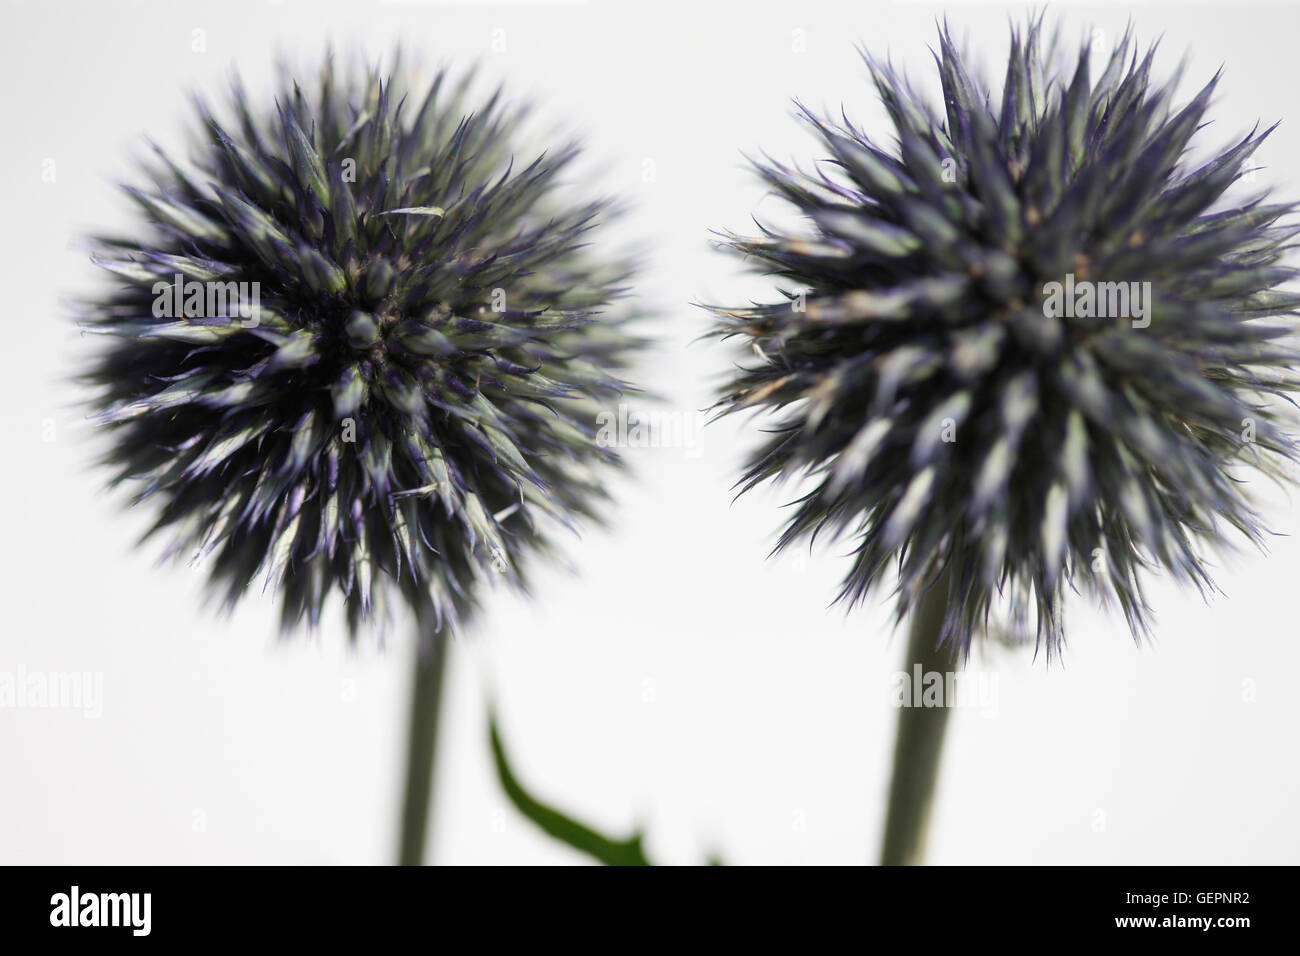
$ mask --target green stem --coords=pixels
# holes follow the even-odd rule
[[[430,601],[416,609],[418,633],[413,675],[407,756],[406,776],[399,855],[400,866],[422,865],[432,799],[439,717],[449,635],[437,629]]]
[[[948,701],[937,707],[912,706],[913,700],[900,708],[881,861],[882,865],[920,865],[923,861],[926,836],[950,706]],[[951,647],[939,648],[939,637],[948,599],[949,576],[946,570],[923,597],[912,619],[905,662],[909,691],[916,678],[917,664],[922,675],[937,672],[944,675],[954,667]]]

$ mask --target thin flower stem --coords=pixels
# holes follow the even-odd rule
[[[923,861],[926,837],[950,707],[946,699],[941,706],[912,706],[915,701],[909,700],[900,709],[881,861],[882,865],[920,865]],[[934,672],[944,674],[954,666],[951,645],[939,647],[941,628],[948,601],[949,575],[946,570],[922,599],[912,619],[905,663],[909,681],[914,681],[918,664],[922,675]]]
[[[431,604],[416,610],[418,637],[413,672],[405,789],[402,817],[399,862],[403,866],[422,865],[432,801],[439,718],[449,635],[437,629]]]

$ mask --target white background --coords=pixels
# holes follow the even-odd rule
[[[769,288],[708,247],[709,229],[747,229],[750,211],[771,209],[739,154],[765,149],[778,159],[819,155],[789,110],[792,95],[882,128],[854,44],[891,54],[928,83],[938,7],[884,3],[406,4],[113,2],[7,3],[0,62],[3,111],[0,378],[0,671],[101,671],[104,715],[95,721],[74,710],[0,709],[0,863],[386,863],[394,854],[410,647],[400,626],[386,648],[370,640],[349,649],[337,616],[312,640],[277,641],[272,598],[253,593],[230,619],[203,607],[202,571],[155,564],[159,546],[134,547],[148,515],[123,511],[124,495],[107,495],[69,382],[90,348],[68,321],[65,299],[97,279],[76,236],[125,221],[127,205],[112,188],[148,136],[178,146],[191,87],[218,93],[232,64],[265,92],[277,50],[310,62],[329,39],[381,56],[397,38],[429,60],[483,61],[486,74],[541,102],[544,117],[579,128],[607,170],[600,184],[635,204],[621,232],[652,250],[640,291],[662,314],[653,327],[661,346],[640,374],[684,417],[707,405],[732,352],[693,341],[708,325],[691,301],[740,302]],[[454,649],[431,853],[441,863],[572,863],[582,858],[536,832],[507,805],[488,764],[484,705],[494,695],[522,777],[543,797],[617,833],[643,822],[654,858],[688,864],[716,849],[731,863],[860,863],[877,855],[894,721],[887,694],[901,644],[881,603],[849,615],[828,606],[847,563],[836,551],[766,560],[786,495],[771,490],[732,504],[729,488],[756,427],[737,420],[708,428],[694,447],[631,451],[636,480],[619,482],[610,530],[591,530],[569,548],[577,573],[541,573],[536,602],[489,592],[486,611]],[[1136,648],[1122,623],[1076,601],[1063,667],[1000,648],[974,663],[997,674],[995,709],[956,712],[931,842],[933,863],[1296,863],[1300,857],[1300,776],[1296,759],[1299,545],[1281,535],[1266,557],[1250,552],[1223,563],[1213,604],[1157,581],[1149,593],[1158,618],[1156,647]],[[1072,41],[1093,24],[1113,39],[1130,16],[1144,41],[1161,36],[1165,70],[1188,50],[1190,82],[1226,67],[1207,142],[1224,142],[1261,119],[1292,117],[1263,148],[1264,176],[1295,197],[1297,11],[1284,4],[1052,5]],[[1005,51],[1008,20],[1024,10],[961,2],[948,13],[992,66]],[[1280,534],[1300,530],[1300,510],[1274,492],[1263,507]],[[206,52],[192,50],[193,29],[206,30]],[[48,158],[56,160],[56,182],[40,178]]]

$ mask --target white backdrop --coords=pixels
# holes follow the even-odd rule
[[[0,498],[5,504],[0,566],[0,673],[76,671],[102,675],[102,710],[0,707],[0,863],[388,863],[394,852],[410,648],[399,628],[389,646],[348,647],[336,616],[317,638],[277,642],[272,598],[253,593],[229,620],[203,607],[201,571],[155,564],[159,546],[133,547],[147,520],[107,494],[68,382],[89,347],[64,318],[63,300],[96,279],[76,235],[123,221],[127,206],[112,187],[147,136],[178,145],[190,88],[219,91],[232,64],[264,91],[277,50],[310,62],[329,38],[382,55],[397,38],[431,60],[483,60],[486,74],[539,101],[546,118],[579,126],[605,169],[603,184],[635,204],[620,233],[650,246],[641,294],[663,312],[653,329],[661,344],[640,377],[669,397],[664,408],[693,424],[732,353],[694,340],[708,325],[691,301],[740,301],[767,288],[707,246],[710,228],[748,228],[750,211],[769,208],[740,151],[813,159],[815,146],[789,114],[791,96],[868,120],[878,115],[853,44],[859,41],[926,76],[940,8],[908,3],[193,3],[9,2],[0,43],[5,185],[0,285],[6,297],[0,382]],[[693,863],[715,849],[732,863],[856,863],[876,857],[894,725],[887,694],[901,644],[880,604],[850,615],[829,606],[846,563],[835,551],[765,561],[786,498],[774,490],[731,503],[730,485],[756,433],[739,421],[714,425],[680,447],[631,451],[636,480],[620,482],[610,530],[590,530],[568,548],[577,573],[541,573],[534,603],[500,592],[454,650],[431,854],[442,863],[572,863],[582,858],[538,834],[506,805],[487,759],[484,701],[496,697],[521,776],[543,797],[615,832],[643,822],[651,854],[666,862]],[[1223,596],[1208,606],[1169,585],[1152,586],[1158,645],[1137,650],[1121,622],[1076,602],[1064,666],[999,649],[974,663],[996,673],[991,706],[956,712],[930,844],[934,863],[1296,863],[1300,857],[1300,777],[1296,757],[1299,544],[1281,535],[1267,558],[1250,552],[1222,564]],[[1162,36],[1165,68],[1190,50],[1188,85],[1226,67],[1210,137],[1221,143],[1262,119],[1289,118],[1259,153],[1285,194],[1297,196],[1296,10],[1287,4],[1051,5],[1072,40],[1094,24],[1113,39],[1131,15],[1141,40]],[[949,17],[995,63],[1022,8],[956,3]],[[1282,535],[1300,530],[1300,510],[1274,492],[1265,508]]]

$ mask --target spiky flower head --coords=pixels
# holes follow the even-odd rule
[[[128,189],[142,217],[132,234],[97,239],[97,259],[118,281],[86,310],[84,326],[108,337],[87,378],[98,387],[99,418],[111,432],[115,481],[139,481],[138,497],[160,502],[155,531],[170,531],[175,551],[208,556],[214,586],[232,604],[261,576],[278,587],[285,628],[306,617],[314,627],[331,592],[343,595],[350,631],[397,595],[450,627],[473,606],[476,584],[496,573],[524,586],[523,556],[548,544],[548,525],[590,515],[602,496],[598,467],[618,458],[595,439],[596,412],[623,387],[618,375],[633,344],[623,298],[628,257],[590,246],[591,230],[611,210],[603,198],[565,202],[562,178],[579,152],[575,143],[516,162],[523,109],[506,106],[501,93],[473,102],[470,82],[439,71],[425,87],[411,88],[402,69],[335,69],[331,56],[306,90],[284,74],[274,103],[254,104],[235,81],[227,122],[200,101],[198,143],[189,165],[159,154],[151,185]]]
[[[1281,427],[1276,397],[1295,388],[1295,352],[1281,342],[1300,298],[1278,288],[1297,274],[1282,263],[1292,205],[1265,204],[1267,194],[1224,200],[1265,133],[1253,134],[1197,163],[1189,157],[1218,76],[1183,107],[1151,76],[1153,48],[1140,57],[1127,33],[1094,80],[1087,45],[1065,63],[1034,23],[1014,32],[1001,94],[977,79],[944,27],[936,58],[945,104],[937,111],[891,67],[866,59],[896,141],[873,140],[853,125],[802,111],[831,157],[812,173],[770,161],[755,164],[762,179],[807,222],[788,231],[766,226],[758,238],[727,237],[726,246],[789,284],[780,303],[716,311],[719,334],[747,336],[759,360],[743,367],[718,403],[724,412],[752,409],[783,413],[773,435],[751,458],[741,486],[803,473],[811,485],[795,506],[777,548],[821,532],[853,538],[854,557],[839,598],[858,602],[896,566],[900,618],[947,572],[948,592],[942,639],[965,651],[995,610],[1009,604],[1013,624],[1056,650],[1062,635],[1061,601],[1067,590],[1081,587],[1120,604],[1136,638],[1149,628],[1140,577],[1157,565],[1207,591],[1205,548],[1230,526],[1258,543],[1264,533],[1235,473],[1244,464],[1279,476],[1294,450]]]

